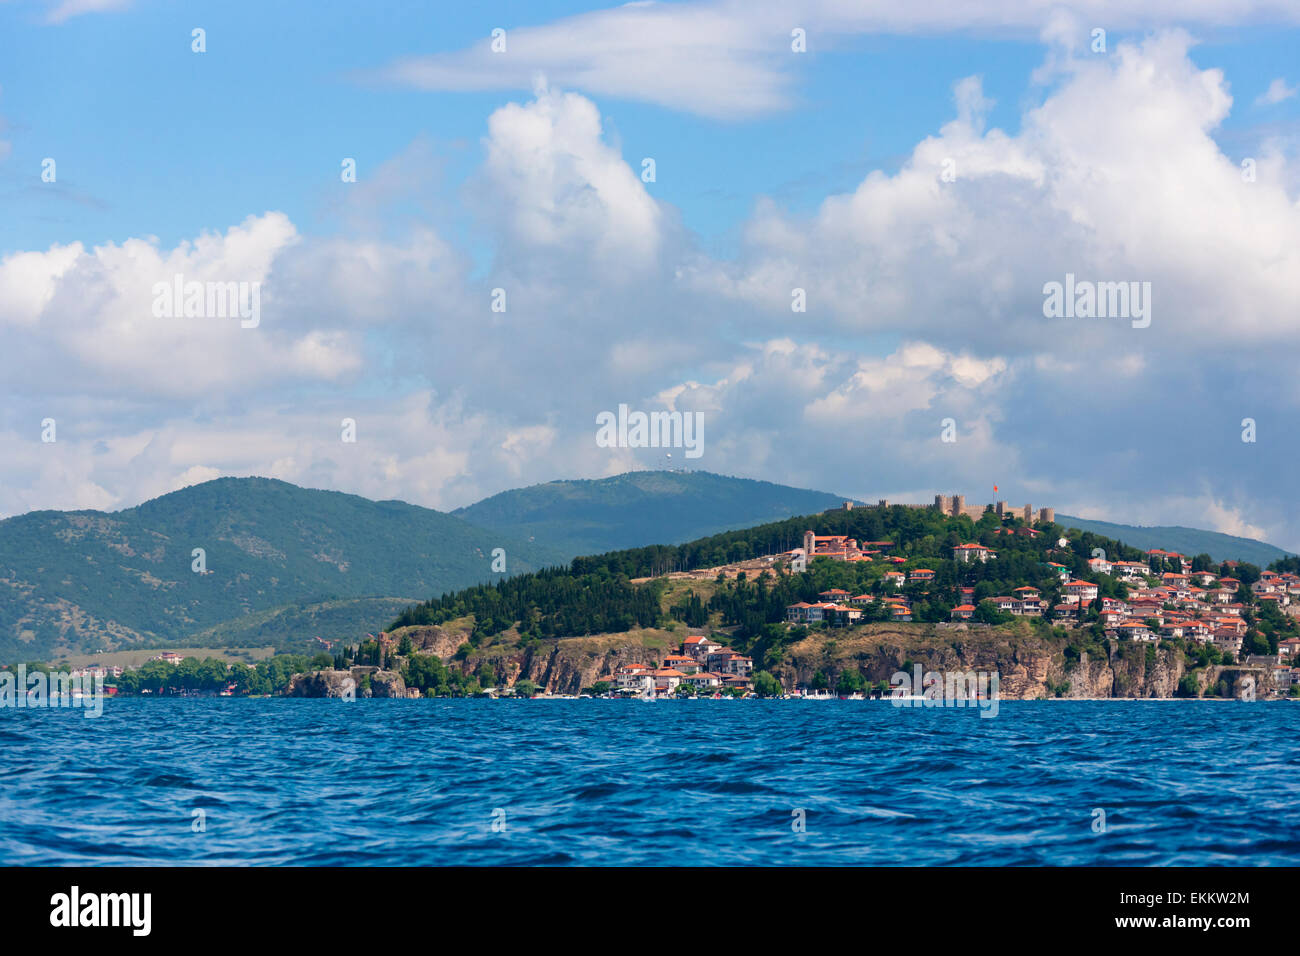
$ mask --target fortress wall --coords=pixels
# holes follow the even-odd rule
[[[1000,515],[1009,516],[1013,515],[1021,517],[1028,524],[1033,524],[1035,512],[1031,505],[1026,504],[1021,508],[1009,507],[1005,501],[986,504],[968,505],[964,495],[936,495],[933,503],[924,505],[920,504],[895,502],[883,498],[878,501],[877,507],[884,508],[894,506],[919,509],[935,510],[950,516],[965,515],[975,521],[979,520],[988,508],[992,507]],[[1037,508],[1037,523],[1050,523],[1055,521],[1054,509],[1049,507]]]

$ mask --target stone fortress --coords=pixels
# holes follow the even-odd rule
[[[965,495],[936,495],[933,504],[926,505],[892,502],[886,499],[880,499],[877,503],[877,507],[884,508],[895,506],[920,509],[929,509],[938,511],[942,514],[955,517],[965,515],[976,521],[980,519],[987,509],[992,509],[999,517],[1014,516],[1021,517],[1026,524],[1031,525],[1035,523],[1034,510],[1030,504],[1026,504],[1018,510],[1009,506],[1007,502],[1003,501],[981,505],[967,505]],[[1037,523],[1042,524],[1054,523],[1055,519],[1054,507],[1040,507],[1037,512]],[[853,502],[846,501],[839,508],[831,510],[851,510],[855,507]]]

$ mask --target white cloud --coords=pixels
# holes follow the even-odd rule
[[[464,196],[494,256],[483,273],[429,220],[380,238],[361,227],[327,240],[304,236],[283,214],[267,213],[167,249],[148,236],[86,249],[76,243],[0,260],[0,375],[14,395],[1,422],[0,509],[121,506],[210,475],[269,474],[295,482],[449,508],[522,483],[664,466],[663,450],[603,449],[594,443],[596,413],[622,404],[705,413],[705,457],[691,465],[875,499],[1003,487],[1008,498],[1111,519],[1265,531],[1283,544],[1300,544],[1300,520],[1292,516],[1287,423],[1300,411],[1293,315],[1300,293],[1300,207],[1285,185],[1292,167],[1282,155],[1261,155],[1257,182],[1247,183],[1213,137],[1233,106],[1224,75],[1191,62],[1186,35],[1172,32],[1091,59],[1058,47],[1016,133],[986,127],[988,104],[976,77],[955,84],[953,120],[919,143],[895,175],[876,171],[805,216],[759,202],[734,261],[707,257],[621,155],[589,98],[549,86],[488,118],[483,163]],[[263,280],[263,323],[257,330],[155,321],[148,310],[151,284],[179,270],[194,278]],[[1152,325],[1043,319],[1041,285],[1070,271],[1094,279],[1150,279],[1156,291]],[[392,165],[374,201],[401,204],[429,153],[415,148]],[[59,419],[59,443],[42,446],[36,424],[48,414]],[[1260,419],[1260,442],[1241,443],[1238,422],[1247,415]],[[510,296],[507,313],[491,313],[489,291],[500,285]],[[357,444],[338,440],[342,417],[357,419]],[[807,290],[808,313],[791,313],[791,288]],[[956,421],[958,441],[940,441],[942,419]],[[955,162],[956,181],[941,178],[945,159]]]
[[[1297,87],[1288,86],[1283,78],[1279,77],[1273,80],[1265,91],[1256,100],[1256,105],[1273,105],[1294,97],[1297,92]]]
[[[1277,155],[1261,160],[1258,181],[1244,182],[1236,160],[1222,152],[1212,135],[1233,104],[1221,71],[1198,69],[1187,56],[1189,38],[1177,32],[1154,36],[1140,46],[1121,44],[1109,58],[1072,60],[1061,65],[1061,82],[1040,105],[1026,111],[1018,135],[978,128],[979,87],[967,79],[957,86],[959,118],[919,144],[895,176],[873,171],[852,193],[828,197],[810,218],[793,218],[769,203],[760,205],[745,234],[745,248],[737,262],[696,262],[689,278],[697,288],[758,309],[774,323],[788,322],[791,288],[807,290],[809,320],[856,332],[906,329],[974,348],[1015,353],[1087,349],[1110,361],[1116,349],[1129,352],[1157,346],[1175,354],[1198,350],[1203,335],[1230,336],[1224,347],[1258,348],[1288,327],[1300,294],[1300,205],[1285,192],[1285,161]],[[1045,320],[1042,313],[1044,283],[1063,280],[1067,272],[1092,281],[1144,281],[1152,283],[1152,325],[1139,331],[1123,320]],[[945,168],[955,170],[955,181],[944,181]]]
[[[44,253],[16,253],[0,261],[0,324],[8,324],[10,347],[0,360],[11,381],[21,382],[34,372],[33,357],[63,373],[42,379],[41,390],[50,397],[68,390],[110,392],[119,396],[196,398],[230,389],[254,391],[297,379],[339,382],[360,369],[360,353],[353,329],[296,328],[291,316],[298,305],[281,293],[274,272],[299,242],[297,231],[282,213],[246,219],[223,234],[207,234],[164,250],[153,239],[132,239],[84,250],[80,243],[52,247]],[[179,274],[185,282],[244,283],[262,288],[260,325],[243,329],[238,318],[157,317],[153,312],[157,284],[171,285]]]
[[[665,225],[660,209],[618,151],[605,142],[599,112],[595,104],[585,97],[550,89],[540,80],[534,100],[526,105],[508,104],[490,115],[485,143],[486,160],[480,185],[480,200],[498,216],[506,245],[534,256],[559,249],[567,260],[577,255],[589,259],[592,265],[607,270],[640,272],[656,263]]]
[[[0,259],[0,324],[30,326],[36,323],[53,298],[59,282],[85,251],[79,242],[64,246],[53,246],[46,252],[18,252]]]
[[[561,86],[578,88],[593,94],[645,101],[672,107],[684,107],[721,119],[784,107],[789,103],[786,79],[776,61],[782,50],[789,54],[788,26],[783,33],[775,33],[772,13],[757,6],[745,17],[735,5],[632,3],[611,9],[586,13],[541,26],[506,29],[506,52],[493,52],[489,35],[464,51],[402,59],[377,74],[384,81],[426,90],[527,90],[540,72]]]
[[[131,0],[52,0],[46,21],[51,24],[62,24],[74,18],[88,13],[113,12],[127,9],[131,4]]]
[[[637,2],[569,17],[546,24],[516,28],[507,23],[505,52],[494,52],[489,34],[465,50],[402,58],[373,75],[381,81],[428,91],[527,90],[539,71],[561,85],[596,95],[647,102],[727,121],[787,108],[799,101],[793,86],[803,60],[791,50],[791,30],[805,29],[809,54],[833,47],[845,37],[868,34],[949,34],[960,30],[1036,37],[1046,25],[1102,25],[1111,32],[1176,23],[1209,26],[1300,22],[1300,10],[1284,0],[1151,0],[1139,5],[1117,0],[937,0],[927,3],[867,4],[850,0],[717,0],[693,3]]]

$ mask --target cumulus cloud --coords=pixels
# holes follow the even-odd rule
[[[736,262],[708,262],[692,276],[698,287],[786,320],[792,288],[806,289],[809,315],[849,331],[909,329],[984,348],[1012,351],[1145,349],[1155,344],[1171,353],[1197,349],[1201,336],[1230,330],[1234,345],[1256,348],[1275,337],[1300,299],[1300,208],[1287,194],[1279,155],[1260,160],[1261,174],[1251,183],[1212,137],[1233,104],[1221,71],[1198,69],[1188,57],[1189,37],[1176,32],[1152,37],[1140,46],[1121,44],[1109,59],[1076,60],[1062,66],[1061,86],[1023,116],[1019,134],[980,130],[979,84],[967,79],[956,86],[958,118],[918,145],[896,176],[873,172],[850,194],[830,196],[811,217],[793,218],[769,203],[761,205],[745,236],[745,250]],[[1069,274],[1091,281],[1152,283],[1152,325],[1140,331],[1119,320],[1044,320],[1044,286]]]
[[[120,506],[214,474],[258,474],[449,509],[517,484],[664,465],[664,451],[597,447],[594,416],[619,405],[705,414],[705,456],[691,465],[874,499],[923,500],[939,491],[977,495],[997,483],[1007,497],[1101,518],[1208,526],[1300,545],[1300,523],[1289,508],[1292,453],[1283,435],[1300,407],[1291,330],[1300,287],[1300,213],[1285,156],[1260,153],[1253,183],[1213,137],[1234,106],[1225,76],[1191,61],[1189,37],[1173,31],[1090,58],[1057,46],[1015,133],[988,127],[989,103],[977,76],[955,82],[951,120],[916,145],[897,173],[874,172],[804,215],[760,201],[731,260],[707,256],[622,155],[593,101],[551,82],[487,117],[481,164],[463,196],[492,252],[480,269],[434,222],[419,218],[403,234],[312,237],[274,211],[166,249],[149,237],[17,252],[0,261],[0,322],[8,339],[0,370],[15,395],[0,421],[6,460],[0,508]],[[262,281],[263,321],[255,330],[203,320],[157,321],[148,308],[152,285],[179,271],[196,279]],[[1071,273],[1086,279],[1151,281],[1154,293],[1152,324],[1044,318],[1042,285]],[[419,149],[394,166],[376,202],[401,202],[401,184],[418,178]],[[56,416],[60,441],[41,445],[37,422]],[[1258,418],[1260,441],[1242,443],[1239,421]],[[358,442],[340,441],[341,419],[356,419]],[[791,311],[794,288],[806,293],[807,312]],[[496,288],[506,292],[506,312],[491,310]],[[956,442],[941,440],[944,420],[954,421]]]
[[[560,250],[565,257],[589,257],[591,264],[603,270],[642,271],[654,264],[663,238],[664,216],[642,182],[604,136],[599,111],[592,101],[578,94],[549,90],[544,79],[538,78],[534,99],[526,105],[510,104],[495,111],[489,119],[480,196],[488,216],[496,218],[507,250],[531,262]]]
[[[271,279],[276,263],[299,241],[297,231],[283,214],[253,216],[222,234],[210,233],[166,250],[151,238],[104,244],[87,251],[79,243],[52,247],[42,253],[19,253],[0,259],[0,321],[10,326],[11,349],[0,360],[11,381],[37,383],[50,395],[69,389],[145,397],[196,398],[222,390],[254,390],[296,379],[339,381],[360,367],[354,330],[294,327],[291,304],[278,297]],[[256,327],[244,327],[240,317],[184,316],[181,302],[170,302],[159,315],[160,294],[173,288],[178,279],[182,284],[247,285],[246,305],[254,307],[253,288],[259,289],[261,317]]]

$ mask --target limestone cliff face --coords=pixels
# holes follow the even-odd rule
[[[375,672],[371,675],[370,696],[378,698],[407,698],[407,689],[403,678],[399,672],[393,671],[380,670]]]
[[[666,639],[648,645],[640,641],[620,641],[618,636],[598,636],[594,637],[564,639],[547,646],[541,646],[531,653],[516,678],[526,676],[549,693],[573,694],[603,678],[609,679],[617,668],[629,664],[659,665],[665,653],[673,652]]]
[[[526,677],[547,693],[560,694],[576,694],[600,680],[611,679],[617,667],[635,663],[657,666],[665,654],[673,652],[683,635],[672,636],[669,631],[647,630],[625,634],[585,636],[536,643],[514,653],[495,657],[496,669],[506,687]],[[463,665],[471,671],[483,660],[493,663],[492,648],[483,653],[472,656]]]
[[[351,671],[330,669],[310,673],[293,675],[285,694],[291,697],[340,698],[345,696],[348,690],[348,682],[352,677]],[[355,690],[357,683],[350,685]]]
[[[500,686],[511,687],[519,680],[527,678],[548,693],[573,694],[603,678],[609,678],[617,667],[632,663],[657,665],[666,653],[673,653],[686,635],[685,630],[642,629],[619,634],[564,638],[557,640],[522,643],[512,629],[463,657],[457,654],[467,642],[473,626],[464,622],[453,622],[448,625],[404,628],[390,635],[397,641],[407,635],[420,653],[437,655],[447,667],[470,673],[476,672],[486,663],[493,671]]]
[[[1023,619],[1008,627],[884,623],[843,630],[816,632],[788,648],[784,661],[771,669],[787,690],[810,687],[819,670],[833,680],[844,669],[859,670],[869,681],[888,681],[894,673],[920,664],[924,670],[999,673],[999,693],[1004,699],[1144,697],[1175,697],[1187,670],[1181,650],[1110,641],[1104,654],[1082,653],[1078,660],[1066,659],[1067,640],[1037,632]],[[512,629],[473,650],[467,647],[473,622],[466,620],[435,626],[405,628],[391,635],[398,641],[408,636],[419,653],[438,655],[445,665],[468,675],[488,666],[498,686],[510,687],[525,677],[550,694],[576,694],[626,664],[658,665],[665,654],[675,652],[687,633],[685,629],[654,629],[523,643]],[[1261,696],[1271,690],[1272,673],[1259,669],[1211,667],[1194,672],[1201,692],[1237,695],[1247,678],[1254,680]],[[341,683],[349,672],[325,671],[294,677],[288,693],[293,696],[342,696]],[[353,667],[358,696],[363,696],[361,676],[370,673],[370,693],[377,697],[404,697],[408,693],[399,672]]]
[[[403,698],[407,696],[407,689],[401,674],[395,671],[378,670],[372,667],[356,667],[349,670],[328,669],[292,676],[285,696],[319,698],[343,698],[350,692],[358,697]],[[370,679],[368,688],[363,678],[368,675]]]
[[[473,627],[471,621],[456,621],[445,625],[427,626],[416,626],[398,629],[390,635],[394,640],[400,642],[403,637],[409,637],[416,650],[420,653],[436,655],[447,664],[462,645],[468,642]]]
[[[1026,625],[1009,628],[966,628],[908,624],[880,624],[843,632],[819,632],[791,647],[788,661],[774,670],[787,688],[809,686],[818,670],[830,677],[847,668],[859,668],[870,681],[889,680],[896,671],[911,671],[914,663],[929,671],[981,671],[999,674],[1001,696],[1007,699],[1031,699],[1059,696],[1074,698],[1137,697],[1175,697],[1186,667],[1180,650],[1131,645],[1100,660],[1083,653],[1078,661],[1067,661],[1064,652],[1066,642],[1037,634]],[[1202,673],[1201,681],[1217,680],[1217,674]]]

